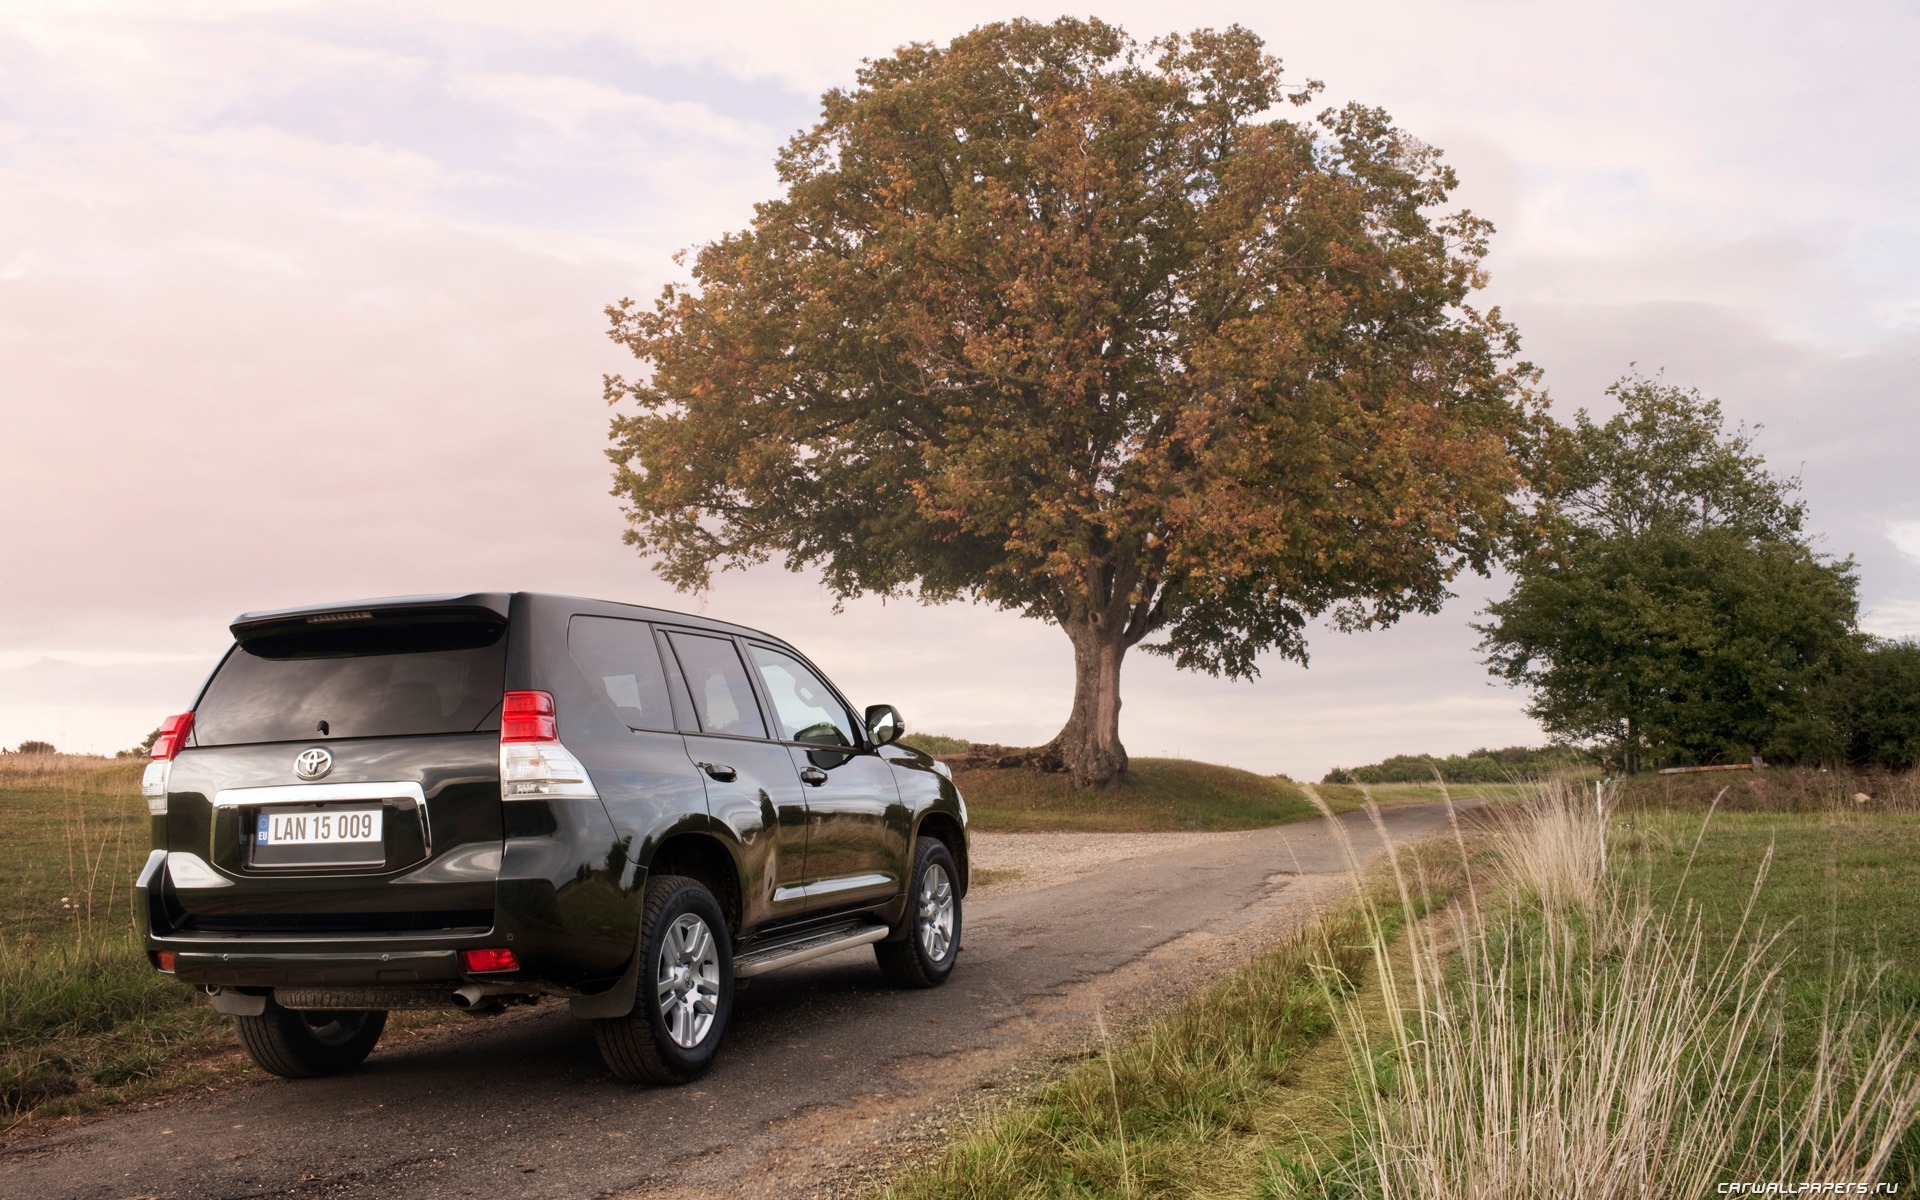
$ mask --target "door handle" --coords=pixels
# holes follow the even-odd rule
[[[809,765],[801,770],[799,774],[802,781],[813,786],[822,786],[828,779],[827,772],[817,767]]]
[[[736,769],[728,765],[709,762],[700,762],[696,764],[708,775],[716,781],[725,782],[733,782],[737,777]]]

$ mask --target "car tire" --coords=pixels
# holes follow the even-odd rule
[[[251,1058],[261,1069],[288,1079],[323,1077],[348,1071],[365,1060],[381,1036],[388,1015],[385,1010],[345,1011],[299,1011],[287,1009],[269,999],[263,1015],[234,1017],[238,1039]]]
[[[922,837],[916,843],[903,938],[874,943],[875,956],[884,977],[898,987],[927,988],[943,984],[955,967],[962,930],[961,898],[958,886],[959,875],[952,854],[940,840]]]
[[[642,928],[640,974],[633,1012],[624,1017],[595,1020],[594,1031],[598,1048],[609,1071],[623,1081],[661,1085],[681,1085],[705,1073],[717,1053],[730,1015],[734,987],[730,934],[716,897],[701,883],[690,878],[667,875],[652,879],[647,886]]]

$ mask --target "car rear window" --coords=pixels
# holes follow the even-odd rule
[[[498,619],[463,616],[440,619],[410,614],[408,620],[273,630],[242,639],[214,675],[195,711],[193,744],[207,746],[349,737],[437,734],[497,729],[505,672],[506,624]]]

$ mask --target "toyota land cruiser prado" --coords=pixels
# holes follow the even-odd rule
[[[794,647],[754,630],[687,615],[566,596],[493,593],[389,599],[247,614],[232,622],[235,642],[188,712],[166,722],[143,781],[155,846],[137,882],[153,966],[207,992],[261,1068],[290,1078],[341,1072],[366,1058],[392,1009],[450,1006],[482,1012],[551,995],[591,1022],[608,1069],[625,1080],[678,1084],[704,1071],[722,1041],[737,980],[869,943],[886,978],[905,987],[937,986],[954,969],[968,878],[967,810],[944,765],[898,742],[904,724],[888,704],[856,711]]]

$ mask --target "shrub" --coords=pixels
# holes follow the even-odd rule
[[[909,733],[900,739],[900,743],[935,756],[958,755],[965,754],[973,744],[967,739],[927,733]]]
[[[1437,757],[1422,755],[1396,755],[1371,765],[1352,768],[1334,768],[1323,778],[1322,783],[1341,784],[1425,783],[1433,781],[1436,771],[1447,783],[1499,783],[1545,777],[1565,770],[1598,764],[1598,758],[1589,751],[1567,746],[1527,747],[1519,746],[1496,749],[1477,749],[1465,755]]]

